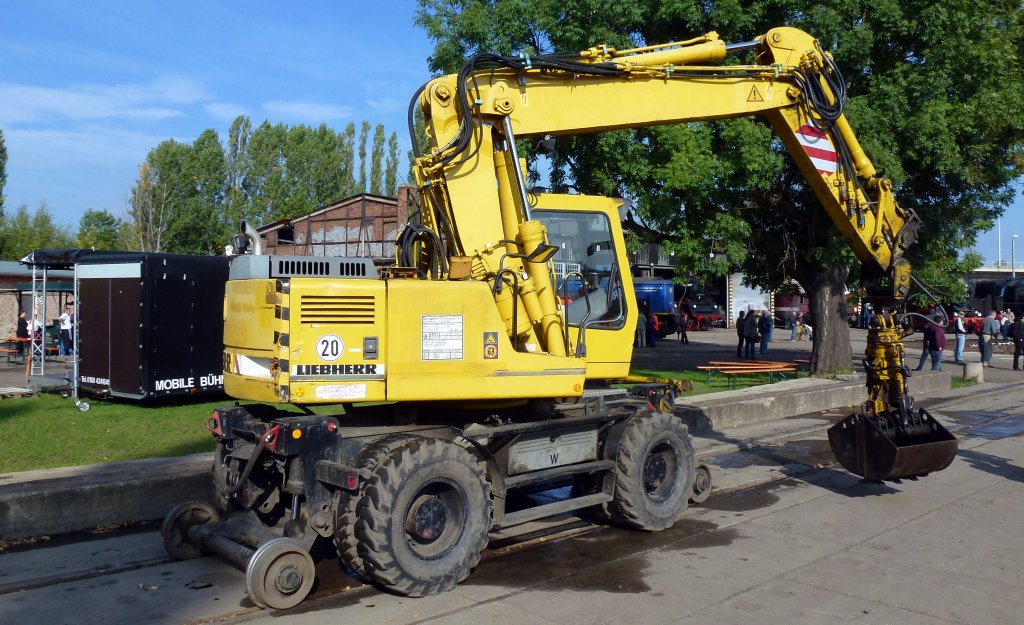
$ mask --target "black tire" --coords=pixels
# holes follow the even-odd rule
[[[641,413],[629,420],[622,435],[616,455],[616,491],[610,510],[616,523],[635,529],[657,531],[670,527],[686,509],[692,490],[695,463],[693,446],[686,425],[671,414],[659,413]]]
[[[341,565],[348,568],[360,578],[367,580],[365,563],[358,551],[358,540],[356,536],[356,525],[358,520],[357,507],[365,489],[365,483],[358,493],[340,489],[336,508],[335,529],[333,540]],[[396,434],[379,439],[367,445],[358,456],[356,464],[359,469],[375,470],[382,460],[398,448],[412,441],[419,440],[417,436],[406,434]]]
[[[450,589],[465,579],[479,560],[492,524],[493,503],[490,484],[482,467],[466,450],[448,441],[432,439],[422,439],[405,444],[383,459],[368,481],[358,507],[358,522],[356,528],[360,557],[364,560],[366,576],[373,584],[396,594],[417,597],[435,594]]]

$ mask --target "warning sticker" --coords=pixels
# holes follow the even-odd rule
[[[758,89],[756,85],[754,85],[751,90],[746,101],[751,102],[763,102],[764,100]]]
[[[340,385],[318,385],[316,388],[316,399],[343,400],[348,400],[365,399],[367,395],[366,384],[344,384]]]
[[[421,317],[421,360],[463,360],[463,317],[459,315],[426,315]]]
[[[484,332],[483,337],[483,359],[498,359],[498,339],[497,341],[498,333],[496,332]]]

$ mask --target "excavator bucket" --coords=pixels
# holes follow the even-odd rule
[[[922,476],[941,470],[950,465],[958,449],[958,440],[922,408],[908,426],[897,426],[898,419],[894,417],[871,418],[861,414],[854,414],[831,427],[828,431],[830,446],[838,462],[848,471],[868,481],[891,481]]]

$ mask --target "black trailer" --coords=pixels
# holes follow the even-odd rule
[[[76,264],[78,385],[80,392],[102,397],[108,396],[137,399],[218,393],[223,391],[222,361],[223,347],[223,298],[228,275],[229,258],[155,253],[94,252],[79,257]]]

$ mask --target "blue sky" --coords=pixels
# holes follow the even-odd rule
[[[86,208],[106,209],[118,216],[126,213],[126,196],[148,151],[167,138],[191,142],[206,128],[215,128],[224,140],[231,121],[239,114],[248,114],[256,125],[263,121],[329,125],[341,129],[350,122],[382,123],[407,146],[406,108],[413,91],[429,77],[426,60],[433,46],[414,24],[415,0],[376,2],[159,2],[34,0],[6,4],[0,24],[0,120],[8,150],[7,207],[46,202],[59,221],[75,227]]]
[[[239,114],[248,114],[256,125],[262,121],[329,125],[341,129],[350,122],[384,123],[388,133],[397,132],[404,149],[408,146],[405,118],[408,101],[415,89],[429,77],[426,61],[433,45],[413,23],[416,0],[392,0],[373,2],[334,1],[160,2],[34,0],[6,3],[0,23],[0,120],[8,150],[7,207],[48,205],[59,222],[75,227],[86,208],[105,209],[118,216],[126,214],[126,198],[146,153],[167,138],[191,143],[205,128],[214,128],[224,139],[230,122]],[[1002,258],[1009,262],[1011,233],[1024,234],[1024,200],[1019,197],[1002,219]],[[998,258],[996,229],[980,236],[977,248],[991,264]],[[1024,237],[1019,252],[1018,263],[1024,263]]]

